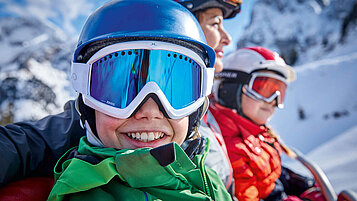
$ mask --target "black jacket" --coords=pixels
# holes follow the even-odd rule
[[[68,101],[64,107],[64,112],[60,113],[60,114],[48,116],[38,121],[30,122],[21,122],[0,127],[0,186],[2,186],[10,181],[20,179],[26,176],[53,176],[53,168],[57,160],[70,148],[78,145],[79,141],[79,138],[85,135],[85,131],[81,127],[79,121],[79,115],[76,111],[74,101]]]

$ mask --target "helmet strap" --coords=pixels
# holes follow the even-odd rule
[[[200,138],[190,139],[186,141],[182,144],[182,147],[187,155],[191,160],[198,154],[200,154],[205,150],[206,140],[207,139],[203,138],[199,137]]]
[[[200,138],[201,136],[198,129],[200,125],[200,122],[203,117],[206,113],[209,107],[209,101],[208,97],[205,97],[205,100],[202,106],[198,108],[198,110],[189,116],[189,121],[188,132],[185,140],[192,139]]]
[[[243,85],[241,85],[237,88],[236,97],[236,107],[237,113],[241,116],[246,117],[243,112],[242,107],[241,100],[242,102],[243,89]]]
[[[95,137],[98,139],[98,135],[96,127],[95,114],[95,110],[84,104],[82,96],[80,93],[76,100],[77,110],[80,115],[80,117],[81,123],[83,128],[87,130],[85,131],[88,132],[88,128],[90,128],[90,133]]]
[[[87,121],[85,121],[85,126],[86,134],[88,142],[95,146],[100,147],[105,147],[103,143],[101,141],[98,136],[94,135]]]
[[[185,140],[191,139],[196,132],[195,131],[195,127],[197,127],[198,128],[200,124],[201,116],[203,117],[204,113],[203,110],[204,104],[198,108],[197,111],[193,112],[190,116],[189,114],[189,119],[188,132]]]

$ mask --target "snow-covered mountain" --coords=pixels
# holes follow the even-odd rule
[[[0,115],[0,122],[16,121],[41,118],[46,115],[56,113],[61,111],[62,106],[73,94],[72,90],[68,81],[67,76],[74,46],[74,40],[69,38],[57,28],[51,26],[44,21],[39,20],[35,18],[27,18],[7,17],[5,18],[0,18]]]
[[[238,47],[258,45],[270,48],[280,53],[286,60],[290,64],[302,64],[326,58],[326,54],[347,43],[350,31],[356,31],[357,15],[357,0],[260,0],[254,6],[251,18],[251,23],[246,29],[243,35],[238,42]]]

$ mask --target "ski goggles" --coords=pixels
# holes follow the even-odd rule
[[[164,112],[169,118],[176,119],[182,118],[189,115],[195,111],[204,103],[205,97],[210,94],[213,82],[214,72],[214,68],[207,68],[203,61],[198,55],[188,48],[170,43],[155,41],[130,41],[116,44],[105,47],[92,56],[86,64],[82,63],[72,63],[71,81],[74,88],[77,92],[82,94],[83,100],[86,105],[113,117],[124,119],[130,117],[142,103],[148,95],[155,94],[160,101],[165,111]]]
[[[225,14],[224,18],[232,18],[236,14],[240,12],[241,8],[242,0],[173,0],[183,5],[187,8],[192,12],[195,12],[199,10],[203,10],[207,8],[222,7],[227,11],[225,12],[229,12],[229,14]]]
[[[217,2],[222,3],[226,3],[231,5],[235,7],[239,7],[240,8],[241,3],[242,5],[242,0],[216,0]],[[195,3],[197,5],[195,6],[201,5],[208,2],[206,1],[208,0],[195,0],[197,1],[189,0],[175,0],[175,1],[180,3],[187,2]]]
[[[239,10],[242,3],[242,0],[219,0],[222,2],[227,3],[234,6],[235,7],[239,7]]]
[[[250,78],[249,83],[245,86],[247,90],[246,94],[250,97],[260,101],[264,101],[269,103],[275,100],[277,100],[277,104],[276,102],[278,108],[282,108],[284,107],[283,102],[284,99],[287,86],[287,83],[285,79],[275,74],[267,73],[252,73],[252,77]]]

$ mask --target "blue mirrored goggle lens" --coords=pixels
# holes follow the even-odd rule
[[[126,108],[133,100],[144,86],[151,81],[156,83],[164,94],[171,105],[174,109],[181,109],[187,107],[198,99],[201,94],[201,67],[193,60],[181,54],[170,51],[162,50],[156,50],[136,49],[134,50],[125,50],[116,52],[106,56],[95,62],[92,66],[91,75],[90,96],[101,102],[114,107],[122,109]]]

